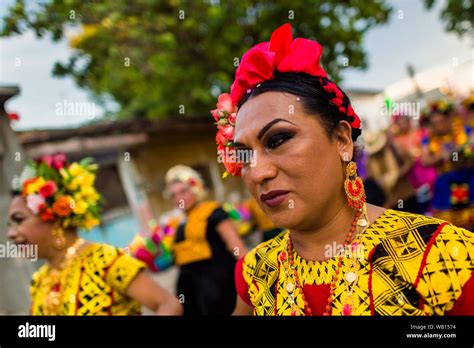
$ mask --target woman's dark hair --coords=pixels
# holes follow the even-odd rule
[[[300,97],[306,112],[318,116],[329,138],[331,138],[340,121],[344,120],[350,122],[354,121],[354,117],[339,111],[338,107],[329,101],[334,98],[334,93],[329,93],[323,88],[323,84],[328,83],[328,79],[323,79],[309,75],[305,73],[282,73],[276,72],[274,78],[261,83],[249,93],[246,94],[239,103],[239,108],[247,101],[254,96],[270,91],[283,92],[289,93]],[[361,134],[361,129],[352,128],[352,139],[355,143]],[[343,106],[349,105],[350,101],[346,94],[339,88],[343,95]],[[359,158],[361,151],[357,146],[354,146],[354,158]]]

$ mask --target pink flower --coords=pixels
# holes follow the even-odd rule
[[[229,140],[233,140],[234,136],[234,127],[230,125],[228,125],[222,128],[222,133],[225,138]]]
[[[35,194],[31,194],[33,195],[28,195],[26,199],[27,203],[27,207],[36,215],[39,213],[40,209],[41,206],[45,204],[45,200],[41,195]]]
[[[215,110],[211,110],[211,113],[214,118],[216,122],[219,121],[219,110],[217,109],[213,109]]]
[[[236,111],[236,108],[232,101],[231,95],[228,93],[224,93],[220,95],[219,95],[217,104],[216,105],[217,109],[221,110],[229,114],[230,114]]]
[[[39,193],[40,193],[42,197],[47,198],[53,195],[57,190],[57,186],[54,181],[50,180],[49,180],[39,189]]]
[[[64,167],[66,161],[66,157],[64,153],[58,153],[56,154],[50,155],[46,155],[42,157],[41,157],[39,162],[42,162],[46,164],[50,167],[52,167],[58,170]]]
[[[224,135],[223,136],[222,131],[218,131],[216,135],[216,143],[221,146],[225,146],[228,142],[228,141]]]
[[[237,113],[233,112],[235,113],[231,113],[229,116],[228,121],[233,125],[235,125],[235,122]]]
[[[58,153],[54,155],[53,156],[53,167],[58,170],[64,168],[66,160],[66,155],[63,153]]]

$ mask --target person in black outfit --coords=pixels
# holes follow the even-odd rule
[[[246,254],[245,246],[239,236],[236,227],[218,202],[203,200],[206,193],[202,179],[196,171],[189,167],[179,165],[170,169],[166,175],[167,192],[177,206],[185,212],[186,220],[178,227],[173,245],[173,251],[175,262],[180,268],[177,289],[177,294],[184,307],[184,315],[230,315],[235,307],[236,293],[233,277],[236,260]]]

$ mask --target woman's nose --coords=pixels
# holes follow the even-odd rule
[[[269,156],[261,155],[259,154],[258,160],[251,166],[249,164],[248,169],[250,173],[250,179],[256,184],[261,184],[268,180],[275,178],[278,172],[277,168]]]
[[[7,238],[13,240],[18,236],[18,234],[16,230],[13,226],[9,226],[7,232]]]

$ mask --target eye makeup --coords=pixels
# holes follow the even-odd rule
[[[18,225],[22,223],[26,218],[21,214],[17,213],[13,213],[10,218],[10,223],[8,224],[14,223]]]
[[[278,148],[278,147],[294,137],[294,135],[295,135],[293,131],[283,130],[277,130],[273,132],[265,139],[264,144],[265,147],[271,150]]]

